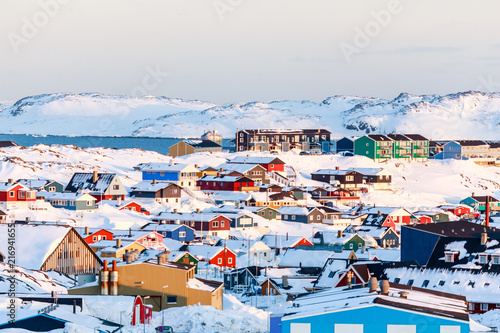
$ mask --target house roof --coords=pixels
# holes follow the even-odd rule
[[[457,142],[462,146],[480,146],[489,145],[485,142],[480,140],[458,140],[455,142]]]
[[[20,186],[25,190],[29,190],[29,188],[23,185],[18,183],[0,182],[0,191],[7,191],[11,189],[16,186]]]
[[[225,215],[220,213],[182,213],[166,212],[162,212],[157,216],[153,217],[153,220],[163,220],[161,219],[170,220],[192,221],[201,222],[207,222],[219,216],[225,217]]]
[[[16,146],[20,146],[12,141],[0,141],[0,148],[4,148]]]
[[[447,222],[433,223],[423,224],[419,224],[412,226],[403,226],[403,228],[411,228],[446,237],[475,238],[480,238],[482,233],[487,233],[489,237],[494,237],[500,239],[500,230],[492,227],[488,227],[465,221],[459,220],[460,221]]]
[[[217,170],[219,170],[224,169],[220,172],[225,173],[227,173],[235,171],[243,174],[250,171],[255,168],[257,168],[261,169],[265,171],[263,167],[258,164],[246,164],[228,163],[224,163],[218,166],[217,165]]]
[[[349,169],[345,170],[329,169],[320,169],[316,171],[311,173],[311,175],[317,174],[322,175],[322,174],[329,175],[344,175],[354,171]]]
[[[86,190],[93,192],[105,192],[108,188],[116,175],[115,173],[98,173],[97,178],[97,182],[93,183],[93,173],[75,173],[66,187],[64,191],[75,192],[81,189]]]
[[[16,182],[21,184],[32,189],[38,189],[43,187],[50,183],[54,182],[53,181],[48,179],[39,178],[37,179],[18,179]]]
[[[26,268],[33,269],[40,269],[42,265],[49,256],[57,247],[71,230],[71,228],[62,226],[57,226],[39,225],[35,226],[31,225],[16,225],[16,233],[17,237],[16,246],[16,265]],[[8,224],[0,224],[0,252],[7,254],[8,252],[7,230]]]
[[[96,199],[87,193],[70,193],[64,192],[66,193],[58,192],[51,192],[39,191],[41,192],[37,192],[37,197],[44,197],[46,201],[47,200],[79,200],[96,201]]]
[[[388,137],[395,141],[411,141],[410,138],[406,137],[405,135],[399,134],[387,134],[387,138]]]
[[[151,181],[143,181],[131,186],[132,191],[151,192],[155,192],[173,185],[177,187],[180,187],[176,184],[171,182],[158,182],[154,183]]]
[[[300,241],[303,239],[307,239],[306,237],[300,236],[275,235],[271,235],[267,234],[269,235],[263,235],[260,240],[271,248],[290,248],[294,246]]]
[[[471,198],[479,202],[486,202],[487,196],[471,196]],[[489,196],[489,199],[490,203],[493,202],[497,202],[499,201],[495,198],[491,196]]]
[[[224,246],[218,246],[198,245],[189,245],[188,248],[188,252],[190,253],[198,259],[201,260],[206,260],[206,258],[211,259],[217,255],[219,253],[224,250]],[[228,252],[229,251],[236,255],[230,248],[226,248]]]
[[[309,250],[290,248],[287,249],[280,262],[278,266],[281,267],[323,267],[326,261],[333,253],[333,251],[325,250]]]
[[[217,144],[218,143],[208,140],[184,140],[185,143],[193,147],[194,148],[214,148],[221,147],[221,145]]]
[[[152,223],[148,223],[140,228],[140,230],[155,231],[160,232],[164,231],[167,232],[171,232],[183,227],[186,228],[192,229],[192,228],[186,225],[182,224],[162,224],[154,223],[150,222]]]
[[[404,136],[405,136],[411,139],[411,140],[418,141],[428,141],[428,139],[423,136],[419,134],[404,134]]]
[[[385,135],[375,134],[370,134],[366,136],[376,141],[393,141],[392,139]]]
[[[144,172],[150,171],[161,172],[180,172],[185,170],[186,169],[191,170],[194,172],[198,172],[199,170],[193,166],[189,164],[180,164],[158,163],[147,163],[147,164],[143,166],[140,170]]]
[[[254,181],[249,178],[244,176],[233,176],[221,175],[220,177],[212,175],[206,175],[198,179],[198,181],[204,181],[225,182],[252,182]]]
[[[347,288],[334,288],[298,297],[294,301],[292,306],[275,312],[274,316],[284,317],[283,320],[290,319],[297,317],[321,315],[321,314],[363,306],[378,305],[388,306],[394,308],[399,311],[409,310],[441,317],[448,319],[454,319],[468,322],[469,318],[465,297],[439,292],[427,290],[420,288],[412,288],[394,283],[390,283],[388,295],[385,295],[374,292],[370,293],[368,287],[351,289]],[[400,297],[401,292],[405,292],[407,297]]]
[[[8,214],[1,210],[0,211],[0,216],[7,216]]]
[[[227,163],[240,164],[285,164],[281,159],[274,157],[267,157],[247,156],[238,156],[234,158],[227,161]]]

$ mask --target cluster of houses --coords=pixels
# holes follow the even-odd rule
[[[500,231],[488,225],[500,210],[500,202],[493,197],[472,195],[455,204],[446,204],[424,211],[411,211],[402,207],[381,207],[364,205],[361,200],[365,192],[391,190],[392,174],[386,170],[378,168],[321,169],[311,173],[311,179],[321,182],[321,186],[296,186],[294,169],[276,157],[237,156],[215,167],[170,163],[142,163],[133,168],[141,174],[141,182],[126,188],[116,173],[74,173],[68,184],[46,179],[22,179],[0,182],[0,234],[7,234],[7,223],[15,223],[24,241],[18,243],[18,265],[25,268],[62,273],[75,278],[75,286],[67,290],[70,295],[143,296],[145,311],[200,304],[223,309],[223,290],[246,297],[262,295],[292,302],[271,315],[271,332],[379,332],[420,332],[424,323],[430,324],[430,332],[469,332],[469,314],[482,313],[497,308],[500,303]],[[9,213],[16,205],[36,209],[47,203],[58,209],[91,212],[106,204],[145,218],[147,222],[138,229],[122,230],[82,227],[63,222],[38,221],[27,218],[13,221]],[[420,158],[415,149],[430,149],[420,136],[407,135],[403,138],[395,135],[388,141],[400,157],[410,154],[412,159]],[[286,147],[279,137],[262,137],[267,131],[241,132],[242,144],[252,148],[264,144]],[[311,135],[315,140],[307,139],[309,149],[322,147],[324,133],[320,131],[305,134],[286,133],[291,149],[305,135]],[[210,208],[181,210],[181,200],[203,200]],[[307,235],[292,231],[294,223],[314,225],[313,232]],[[285,222],[289,228],[281,233],[270,233],[264,225]],[[358,144],[381,149],[376,140],[367,136]],[[7,242],[0,242],[0,262],[6,261]],[[153,212],[146,210],[152,204],[163,208]],[[254,140],[249,134],[261,136]]]

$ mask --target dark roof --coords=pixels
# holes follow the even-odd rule
[[[423,136],[419,134],[404,134],[404,135],[412,140],[425,141],[429,140]]]
[[[489,143],[490,147],[491,148],[500,148],[500,142],[493,142]]]
[[[389,214],[380,214],[380,215],[377,213],[370,213],[365,219],[362,224],[362,225],[369,226],[382,226],[383,224],[386,220]]]
[[[65,189],[65,191],[76,192],[80,189],[87,189],[91,191],[96,191],[98,192],[102,190],[104,192],[109,186],[116,175],[117,174],[111,173],[98,173],[97,182],[93,183],[93,173],[75,173]]]
[[[404,226],[402,227],[415,229],[446,237],[463,238],[480,238],[482,233],[487,233],[489,238],[500,239],[500,230],[493,227],[488,227],[479,225],[468,221],[459,220],[459,221],[422,224],[411,226]]]
[[[486,200],[486,196],[472,196],[470,197],[478,201],[479,202],[484,202],[485,204]],[[492,202],[497,202],[499,201],[495,198],[491,196],[489,196],[489,201]]]
[[[249,134],[259,134],[264,135],[266,134],[271,135],[278,134],[282,135],[291,134],[331,134],[331,132],[325,129],[287,129],[283,130],[279,129],[244,129],[239,132],[245,132]]]
[[[20,146],[12,141],[0,141],[0,148],[11,147],[16,146]]]
[[[479,140],[459,140],[455,142],[457,142],[462,146],[474,146],[489,145],[483,141]]]
[[[195,148],[213,148],[220,147],[222,146],[217,143],[209,140],[203,140],[200,142],[194,142],[186,141],[186,143]]]
[[[367,136],[375,141],[392,141],[392,139],[384,135],[372,134],[368,135]]]
[[[215,168],[210,166],[208,166],[202,169],[199,170],[201,171],[217,171],[219,170]]]
[[[0,216],[7,216],[7,213],[6,213],[1,210],[0,211]]]
[[[396,141],[410,141],[410,139],[404,135],[400,134],[389,134],[386,136]]]

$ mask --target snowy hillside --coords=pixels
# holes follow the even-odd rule
[[[215,129],[226,137],[232,137],[237,128],[312,128],[324,127],[331,130],[334,137],[372,133],[419,133],[432,139],[465,138],[475,138],[497,140],[500,121],[500,93],[464,92],[445,96],[431,95],[416,96],[403,93],[392,100],[346,96],[332,96],[319,103],[308,101],[279,101],[268,103],[257,102],[222,106],[207,102],[147,96],[138,98],[125,96],[112,96],[100,94],[50,94],[27,97],[14,103],[0,102],[0,121],[4,126],[0,132],[6,134],[40,134],[63,135],[175,137],[199,137],[206,129]]]

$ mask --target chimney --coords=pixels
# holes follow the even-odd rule
[[[198,164],[194,164],[194,167],[197,169],[198,168]]]
[[[381,216],[382,212],[381,214],[381,211],[378,211],[377,215],[378,213],[378,216]]]
[[[370,294],[372,292],[376,292],[377,290],[377,288],[378,282],[376,277],[372,276],[370,279],[370,285],[369,283],[370,288],[369,290]]]
[[[130,229],[129,227],[129,233],[128,237],[132,237],[131,227]]]
[[[173,211],[173,213],[177,214],[178,210],[175,208]]]
[[[196,208],[196,213],[200,213],[201,211],[201,209],[200,208]]]
[[[220,178],[221,177],[221,173],[219,172],[217,172],[217,178]]]
[[[335,170],[339,170],[339,166],[337,166],[336,165]]]
[[[401,298],[403,298],[407,299],[409,294],[409,292],[405,291],[400,291],[399,294]]]
[[[288,241],[288,231],[286,234],[286,241]]]
[[[485,226],[488,227],[489,227],[489,223],[490,207],[490,203],[489,196],[486,196],[486,209],[485,218],[486,222]]]
[[[29,223],[31,221],[30,217],[26,217],[26,223]]]
[[[487,233],[481,233],[481,245],[486,245],[488,238],[488,237]]]
[[[122,239],[118,238],[116,240],[116,247],[119,248],[121,247],[121,240]]]
[[[8,179],[8,183],[13,183],[13,179]]]
[[[118,295],[118,274],[116,260],[113,260],[112,265],[112,270],[110,273],[109,290],[110,288],[109,294],[112,295]]]
[[[224,168],[220,168],[220,172],[223,172],[224,170]]]
[[[152,184],[157,184],[157,180],[155,179],[153,179],[152,182]]]
[[[92,180],[93,183],[96,183],[98,180],[98,173],[97,171],[93,171]]]
[[[86,228],[85,226],[85,233],[83,234],[87,235],[90,234],[88,225]]]
[[[476,196],[475,195],[475,192],[472,192],[472,197]]]
[[[132,263],[133,259],[133,253],[131,252],[125,255],[126,263],[128,264]]]
[[[343,231],[342,230],[338,230],[337,236],[338,238],[342,238],[343,236]]]
[[[388,295],[389,287],[389,281],[386,279],[385,279],[380,282],[380,284],[381,294],[386,295]]]
[[[283,288],[288,288],[289,285],[288,280],[288,276],[284,275],[282,278],[282,284]]]

